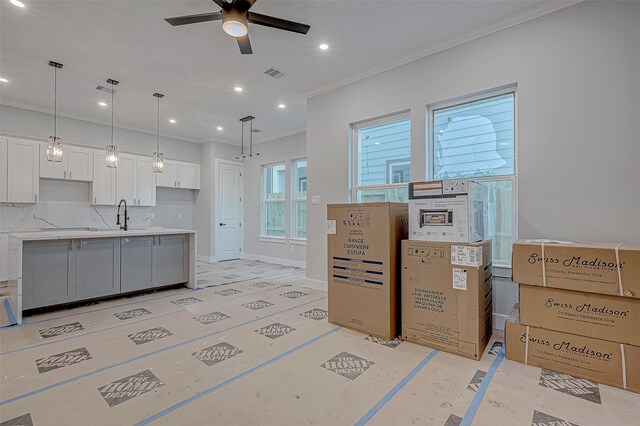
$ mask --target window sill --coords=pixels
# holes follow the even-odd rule
[[[286,239],[283,237],[273,237],[261,236],[260,238],[259,236],[259,241],[264,242],[277,243],[282,244],[286,243]]]
[[[290,244],[295,245],[305,245],[307,244],[306,239],[292,238],[290,238],[289,241]]]

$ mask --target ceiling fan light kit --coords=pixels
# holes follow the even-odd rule
[[[173,26],[178,26],[197,23],[213,21],[222,21],[222,27],[224,32],[229,35],[235,37],[239,48],[242,54],[252,54],[253,52],[249,38],[248,29],[249,23],[302,34],[307,34],[310,28],[308,25],[248,11],[250,10],[257,0],[233,0],[230,2],[223,0],[212,0],[221,8],[220,12],[205,13],[169,18],[164,19]]]

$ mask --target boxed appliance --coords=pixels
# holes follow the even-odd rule
[[[630,297],[640,298],[640,244],[596,243],[580,243],[543,240],[520,240],[513,244],[512,261],[512,280],[518,283],[548,287]]]
[[[365,333],[391,340],[399,335],[399,297],[398,290],[399,270],[399,253],[400,241],[407,238],[407,204],[383,202],[379,203],[349,204],[327,205],[328,263],[328,320],[333,323]]]
[[[518,311],[518,305],[516,305],[505,325],[505,357],[511,360],[594,381],[600,383],[625,389],[635,392],[640,392],[640,347],[588,337],[521,324]]]
[[[640,346],[640,332],[636,329],[640,323],[640,299],[615,296],[525,285],[519,285],[520,317],[523,324],[575,334]]]
[[[491,336],[492,328],[492,281],[491,240],[474,243],[453,243],[404,240],[402,244],[402,273],[401,298],[402,314],[402,339],[473,359],[479,360]]]
[[[409,239],[414,240],[452,242],[471,242],[483,240],[487,235],[487,187],[479,183],[468,179],[453,179],[425,182],[413,182],[409,184]]]

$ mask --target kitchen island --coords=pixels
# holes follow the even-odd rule
[[[16,275],[14,296],[8,299],[11,303],[11,310],[18,324],[22,322],[22,310],[48,307],[182,284],[190,288],[196,288],[195,268],[196,262],[196,235],[194,230],[172,229],[157,227],[126,230],[85,228],[77,229],[51,229],[8,233],[8,238],[14,242],[16,256],[11,261],[15,266]]]

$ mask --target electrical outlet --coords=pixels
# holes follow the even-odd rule
[[[181,219],[179,220],[183,219],[183,214],[181,213],[178,214],[178,219]]]
[[[313,205],[317,205],[321,204],[321,196],[319,195],[314,195],[316,196],[312,196],[312,203]]]

